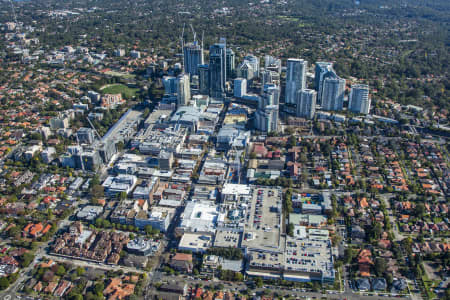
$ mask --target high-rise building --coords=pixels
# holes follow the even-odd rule
[[[198,73],[199,89],[199,93],[203,95],[209,95],[210,86],[209,83],[209,65],[205,64],[198,66]]]
[[[264,110],[257,110],[255,114],[255,128],[260,131],[265,132],[274,132],[278,131],[278,105],[273,105],[271,106],[266,106]]]
[[[190,86],[189,75],[184,73],[177,76],[177,85],[176,83],[177,88],[177,107],[186,106],[189,102],[191,97],[190,92]]]
[[[221,42],[213,45],[210,47],[209,68],[209,77],[210,95],[211,97],[222,98],[225,96],[225,85],[227,76],[226,73],[226,44],[225,40],[221,40]]]
[[[198,65],[203,65],[204,63],[203,49],[201,45],[199,45],[197,41],[192,42],[194,43],[189,43],[185,45],[184,45],[183,49],[184,63],[184,72],[188,74],[192,77],[194,75],[198,75]]]
[[[253,55],[248,55],[244,57],[244,63],[245,61],[248,62],[253,68],[254,72],[254,76],[258,78],[259,76],[260,69],[260,65],[258,57],[257,57]]]
[[[286,86],[285,95],[285,103],[290,104],[295,104],[296,100],[296,93],[298,90],[302,90],[306,88],[306,77],[307,61],[302,59],[298,59],[290,58],[287,62]]]
[[[77,132],[77,139],[79,143],[92,144],[94,141],[94,133],[92,129],[91,128],[81,127]]]
[[[248,61],[243,61],[238,67],[236,71],[239,78],[243,78],[249,81],[253,80],[256,76],[256,71],[254,65],[253,65]]]
[[[265,61],[264,68],[267,72],[267,70],[274,71],[280,74],[281,72],[281,67],[282,65],[281,60],[276,58],[269,55],[266,55],[264,58]]]
[[[368,114],[370,110],[371,101],[369,97],[369,86],[364,84],[355,84],[351,86],[351,90],[349,98],[349,111],[362,114]]]
[[[317,92],[311,89],[304,89],[306,90],[301,90],[297,91],[297,101],[296,106],[297,112],[295,116],[309,119],[313,119],[315,114],[316,104]]]
[[[259,105],[259,109],[263,110],[268,106],[279,105],[280,91],[279,87],[273,84],[266,84]]]
[[[226,51],[226,69],[227,79],[232,78],[234,77],[235,69],[235,55],[234,51],[230,48],[227,48]]]
[[[317,92],[317,102],[318,104],[322,104],[323,83],[326,78],[337,78],[337,76],[333,68],[333,64],[330,62],[316,62],[315,75],[315,88]]]
[[[238,78],[234,80],[234,96],[238,98],[240,98],[247,94],[247,80],[243,78]]]
[[[163,85],[165,90],[165,94],[168,95],[174,95],[177,91],[177,87],[176,82],[177,78],[172,76],[164,76],[162,82],[163,80]]]
[[[280,85],[280,75],[278,72],[270,70],[265,70],[261,72],[261,93],[263,93],[266,85],[269,85],[274,84],[278,86]]]
[[[326,78],[323,83],[322,107],[323,110],[338,111],[342,110],[343,106],[345,88],[346,80],[338,77],[336,78]]]

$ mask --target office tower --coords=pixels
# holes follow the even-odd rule
[[[222,98],[225,96],[225,85],[227,76],[226,73],[226,43],[224,39],[221,39],[221,42],[213,45],[210,47],[209,70],[209,77],[210,95],[211,97]]]
[[[265,132],[274,132],[278,131],[278,105],[273,105],[271,106],[266,106],[264,110],[257,110],[255,114],[255,128],[260,131]]]
[[[177,107],[184,106],[188,105],[189,102],[191,97],[190,96],[190,88],[189,75],[184,73],[177,76],[177,85],[176,83],[177,88]]]
[[[337,78],[337,76],[333,68],[333,64],[330,62],[316,62],[315,75],[315,88],[317,92],[317,102],[318,104],[322,104],[323,83],[326,78]]]
[[[280,75],[278,72],[270,70],[265,70],[261,72],[261,93],[263,93],[266,85],[269,85],[274,84],[278,86],[280,85]]]
[[[236,72],[238,77],[246,79],[247,81],[251,81],[252,79],[256,77],[256,71],[254,65],[252,65],[249,61],[245,61],[245,59],[238,67]]]
[[[184,45],[183,49],[184,67],[184,72],[191,75],[191,79],[193,75],[198,75],[198,65],[203,65],[204,63],[203,49],[201,45],[199,45],[197,41],[192,42],[194,43],[189,43],[185,45]]]
[[[246,95],[247,89],[247,80],[242,78],[238,78],[234,80],[234,96],[238,98],[240,98]]]
[[[176,77],[170,76],[164,76],[162,82],[163,80],[163,85],[165,90],[165,94],[168,95],[174,95],[177,91],[176,81]]]
[[[198,66],[198,73],[199,89],[199,93],[205,95],[209,95],[210,86],[209,83],[209,65],[205,64]]]
[[[351,86],[351,90],[349,98],[349,111],[362,114],[368,114],[370,110],[371,101],[369,97],[369,86],[364,84],[355,84]]]
[[[232,78],[234,77],[235,69],[235,54],[231,48],[227,48],[226,51],[226,69],[227,79]]]
[[[264,63],[264,68],[267,72],[267,70],[274,71],[280,74],[281,74],[281,67],[282,65],[281,60],[276,58],[269,55],[267,55],[264,57],[265,65]]]
[[[117,153],[117,149],[114,141],[110,140],[111,139],[106,139],[99,144],[99,154],[104,164],[108,164],[112,157]]]
[[[254,71],[254,75],[255,77],[259,77],[260,67],[259,58],[253,55],[248,55],[244,57],[244,61],[248,62],[252,67]]]
[[[322,106],[322,110],[331,110],[338,111],[342,110],[343,106],[345,88],[346,80],[339,77],[337,78],[325,78],[323,85]]]
[[[306,90],[301,90],[297,91],[297,95],[296,100],[297,100],[296,107],[297,111],[296,116],[299,117],[310,119],[314,119],[316,104],[317,92],[311,89],[304,89]]]
[[[298,90],[302,90],[306,88],[306,75],[307,61],[300,59],[296,59],[292,58],[287,61],[286,87],[285,94],[285,103],[290,104],[295,104],[296,100],[296,93]]]
[[[77,132],[77,137],[78,143],[87,144],[92,144],[94,141],[94,133],[92,129],[84,127],[81,127]]]
[[[266,85],[259,104],[259,108],[260,110],[264,110],[267,106],[272,106],[276,105],[277,106],[279,105],[280,91],[279,87],[273,84],[270,84]]]

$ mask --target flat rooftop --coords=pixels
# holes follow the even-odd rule
[[[221,247],[228,248],[226,247],[238,248],[240,247],[242,234],[241,232],[229,230],[223,229],[225,230],[217,230],[216,233],[214,243],[214,247]]]
[[[276,187],[253,187],[253,194],[245,217],[244,234],[242,246],[251,249],[257,249],[267,251],[282,251],[283,247],[281,240],[282,204],[282,192],[280,188]]]

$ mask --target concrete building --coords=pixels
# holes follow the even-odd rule
[[[127,252],[133,254],[137,255],[148,256],[157,252],[161,245],[161,244],[158,240],[157,242],[151,239],[147,239],[142,237],[138,237],[133,240],[130,240],[127,244]]]
[[[79,129],[76,134],[78,143],[85,144],[91,144],[93,143],[95,138],[94,135],[94,131],[90,128],[83,127]]]
[[[266,106],[264,110],[257,110],[255,114],[255,128],[260,131],[265,132],[274,132],[278,131],[278,105],[272,105],[270,106]]]
[[[234,80],[234,97],[239,98],[243,97],[247,92],[247,80],[243,78],[238,78]]]
[[[49,147],[42,151],[41,153],[41,157],[44,163],[48,164],[49,163],[56,157],[56,149],[53,147]]]
[[[307,61],[302,59],[298,59],[290,58],[287,62],[286,86],[285,95],[285,103],[290,104],[296,104],[296,93],[298,90],[302,90],[306,88],[306,77]]]
[[[346,80],[341,78],[330,78],[325,79],[323,84],[322,105],[322,109],[328,111],[340,111],[343,109],[344,95],[345,90]]]
[[[133,58],[137,59],[141,58],[141,53],[139,51],[133,50],[131,51],[130,52],[130,56]]]
[[[351,111],[355,113],[364,114],[368,114],[370,110],[371,100],[369,97],[369,86],[364,84],[355,84],[351,86],[351,90],[349,98],[349,111]]]
[[[107,194],[112,197],[123,192],[127,194],[131,192],[133,190],[137,183],[137,177],[133,175],[124,174],[120,174],[117,176],[110,176],[106,178],[102,185],[104,187],[106,194]]]
[[[114,55],[117,57],[123,57],[125,54],[125,50],[123,49],[117,49],[114,51]]]
[[[313,90],[309,89],[304,89],[306,90],[301,90],[297,91],[296,104],[296,116],[309,119],[313,119],[315,114],[316,104],[317,92]]]
[[[259,102],[258,109],[263,110],[268,106],[277,106],[279,105],[280,91],[279,87],[273,84],[266,84],[261,98],[261,101]]]

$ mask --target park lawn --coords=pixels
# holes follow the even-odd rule
[[[124,98],[129,99],[133,98],[138,90],[140,89],[136,88],[130,88],[125,85],[121,84],[110,84],[112,85],[107,85],[101,88],[100,90],[102,94],[116,94],[121,93]]]

